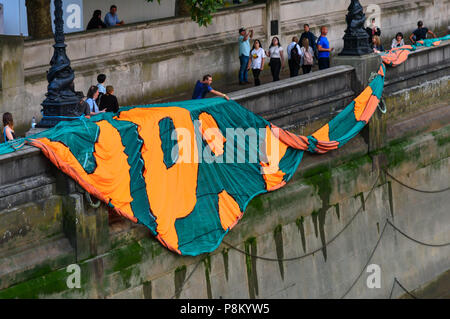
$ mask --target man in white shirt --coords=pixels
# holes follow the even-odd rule
[[[301,63],[302,52],[298,43],[299,40],[297,36],[294,36],[291,43],[287,46],[288,61],[290,72],[290,77],[298,76],[299,71]],[[292,57],[292,51],[295,47],[298,54],[299,55],[295,54]]]

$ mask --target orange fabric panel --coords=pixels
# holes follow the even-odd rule
[[[225,137],[222,134],[214,118],[209,114],[204,112],[199,115],[200,127],[199,127],[203,137],[210,147],[212,151],[216,156],[221,156],[224,152],[224,144],[226,141]]]
[[[266,163],[261,162],[260,164],[264,179],[266,183],[266,189],[270,191],[277,188],[280,184],[284,183],[283,178],[284,174],[279,168],[279,163],[282,158],[285,154],[287,150],[288,146],[279,140],[268,126],[266,127],[265,148],[265,155],[268,162]],[[275,132],[277,131],[275,128]]]
[[[198,165],[198,148],[196,143],[194,127],[189,111],[183,108],[175,107],[156,107],[154,108],[137,108],[121,112],[117,119],[133,122],[138,126],[138,132],[144,143],[141,152],[145,167],[143,175],[146,183],[146,188],[153,214],[156,218],[157,228],[161,241],[169,248],[178,252],[178,237],[175,226],[176,219],[188,216],[194,209],[196,202],[196,196]],[[162,119],[167,117],[171,118],[177,132],[178,139],[179,155],[176,163],[168,169],[163,161],[164,155],[161,145],[161,141],[158,122]]]
[[[385,75],[384,71],[382,66],[380,66],[378,73],[380,75],[384,77]]]
[[[359,121],[360,117],[364,110],[365,109],[370,97],[371,97],[373,92],[372,88],[369,85],[355,100],[355,105],[354,112],[356,120]]]
[[[134,216],[130,203],[132,202],[130,186],[130,167],[127,161],[127,157],[119,132],[108,122],[104,120],[96,123],[100,127],[100,132],[98,137],[98,141],[95,145],[95,149],[94,156],[97,162],[97,166],[94,172],[91,176],[95,186],[99,188],[103,194],[110,198],[116,199],[111,201],[114,206],[123,211],[128,215]]]
[[[391,64],[394,66],[401,64],[406,61],[411,51],[402,49],[404,50],[396,49],[398,50],[392,50],[387,54],[383,56],[382,55],[382,59],[383,63],[387,64]]]
[[[367,124],[368,122],[375,111],[380,101],[379,100],[376,96],[372,95],[369,100],[367,104],[367,106],[363,113],[361,115],[360,120],[365,121]]]
[[[276,137],[285,144],[293,148],[301,150],[307,150],[309,144],[308,139],[304,136],[298,136],[288,131],[286,131],[272,124],[271,123],[272,128],[272,132],[274,135]]]
[[[319,141],[330,141],[329,136],[329,124],[328,123],[311,135]]]
[[[39,138],[41,139],[32,140],[28,143],[41,149],[44,154],[48,157],[53,164],[65,173],[71,177],[86,190],[92,195],[105,203],[109,203],[110,198],[106,190],[102,190],[102,183],[97,184],[97,180],[103,178],[98,175],[98,168],[91,174],[87,174],[86,172],[68,148],[63,144],[59,142],[53,142],[46,138]],[[137,221],[132,212],[128,211],[126,205],[124,205],[121,210],[119,207],[114,207],[114,211],[136,223]],[[131,202],[131,196],[129,198]]]
[[[316,152],[320,154],[323,154],[331,150],[337,149],[339,145],[339,142],[336,141],[328,142],[319,141],[316,146]]]
[[[227,193],[225,189],[218,195],[219,201],[218,199],[219,214],[222,227],[224,230],[231,229],[237,222],[242,216],[242,212],[241,211],[238,203],[234,199],[234,198]]]

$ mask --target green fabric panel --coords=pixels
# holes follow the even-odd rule
[[[373,93],[371,94],[375,95],[380,101],[382,96],[384,87],[384,77],[378,76],[376,78],[369,83],[369,85],[372,89]]]
[[[355,103],[353,100],[350,104],[328,123],[329,125],[329,137],[330,141],[340,141],[338,140],[347,133],[350,129],[354,127],[357,122],[355,116],[354,111]]]
[[[279,166],[280,170],[284,172],[285,174],[283,178],[285,182],[289,181],[293,176],[295,172],[303,157],[304,152],[288,147],[287,151],[283,157],[280,161]]]
[[[146,184],[143,176],[144,164],[140,151],[142,147],[143,142],[138,133],[138,129],[137,125],[129,121],[115,120],[113,118],[114,114],[110,113],[106,113],[104,117],[114,128],[116,128],[121,137],[123,146],[126,147],[124,151],[127,156],[127,161],[130,167],[130,190],[132,198],[131,207],[135,216],[139,221],[150,229],[153,235],[157,235],[155,218],[152,214],[146,188]]]
[[[358,121],[353,128],[349,130],[346,134],[339,139],[339,148],[346,144],[347,142],[355,136],[364,128],[365,124],[365,122],[363,121]]]
[[[45,137],[54,142],[60,142],[70,149],[71,152],[80,164],[85,170],[89,174],[93,173],[96,168],[96,161],[93,154],[95,150],[95,144],[97,141],[99,133],[99,128],[95,122],[83,118],[82,120],[77,120],[61,122],[56,126],[37,135],[37,137]]]
[[[197,194],[197,203],[192,213],[181,219],[176,220],[175,225],[179,240],[179,248],[183,255],[196,255],[214,250],[219,244],[226,232],[222,228],[218,211],[218,194],[224,190],[235,199],[243,212],[253,196],[266,192],[265,180],[261,174],[259,161],[262,155],[259,146],[259,137],[265,140],[265,130],[259,131],[269,125],[267,121],[249,111],[233,101],[228,102],[222,99],[222,103],[216,103],[206,109],[200,108],[192,108],[191,115],[193,121],[197,120],[200,114],[205,111],[213,117],[226,140],[223,155],[218,157],[211,156],[222,163],[204,161],[199,164]],[[300,162],[303,152],[289,148],[280,163],[286,174],[286,180],[290,179]],[[239,139],[226,134],[226,127],[231,128],[241,128],[245,131],[250,128],[258,128],[254,132],[256,136],[256,143],[251,142],[249,137]],[[195,129],[199,142],[199,155],[203,153],[211,154],[209,147],[205,141],[200,137],[200,132],[197,125]],[[246,150],[245,163],[236,163],[238,142]],[[257,161],[253,164],[248,161],[250,152],[255,152]],[[228,152],[234,152],[233,162],[226,162]]]
[[[163,160],[165,164],[167,169],[173,166],[176,162],[178,158],[178,154],[179,150],[178,147],[177,136],[172,118],[167,117],[160,120],[159,123],[160,132],[161,146],[164,155]]]

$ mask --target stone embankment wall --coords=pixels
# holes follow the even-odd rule
[[[366,128],[343,148],[324,155],[306,155],[293,180],[280,190],[254,198],[238,225],[226,236],[223,244],[211,254],[194,257],[181,257],[166,250],[152,237],[146,228],[109,215],[105,207],[94,208],[89,205],[81,189],[49,163],[36,148],[26,147],[14,153],[0,156],[0,298],[30,297],[155,298],[185,297],[194,298],[328,298],[351,297],[388,298],[395,278],[410,289],[421,287],[450,269],[449,259],[450,247],[433,247],[425,244],[450,243],[449,192],[433,193],[416,192],[403,186],[390,177],[386,172],[407,185],[422,190],[438,190],[446,188],[450,179],[450,123],[448,67],[449,45],[444,45],[417,51],[399,69],[388,69],[385,95],[388,112],[382,115],[377,111]],[[340,66],[315,74],[261,86],[259,93],[237,92],[232,96],[242,104],[283,126],[308,135],[341,108],[356,94],[356,69],[348,66]],[[74,263],[81,267],[81,289],[69,289],[66,284],[67,266]],[[377,264],[381,271],[381,288],[368,289],[366,264]],[[404,293],[397,285],[392,292],[392,297],[400,297]],[[302,107],[301,97],[307,87],[309,96]],[[406,238],[396,227],[419,242]],[[333,95],[338,105],[331,109]],[[250,101],[259,99],[260,103],[254,105]],[[318,104],[311,103],[319,95]]]
[[[342,48],[346,14],[349,1],[345,0],[334,1],[322,0],[316,1],[294,0],[272,0],[265,3],[239,6],[219,11],[213,17],[212,24],[206,28],[200,27],[188,18],[170,18],[144,23],[139,23],[111,29],[71,34],[66,36],[67,52],[76,74],[75,88],[86,93],[89,86],[96,83],[96,74],[105,73],[108,77],[108,84],[113,85],[122,105],[147,104],[156,99],[170,95],[175,96],[182,92],[191,91],[196,80],[206,73],[213,74],[215,83],[237,82],[237,71],[239,67],[237,37],[237,30],[242,26],[256,30],[254,38],[260,38],[266,48],[273,32],[277,32],[283,46],[287,46],[293,36],[302,33],[304,23],[309,23],[314,33],[318,35],[320,25],[329,26],[329,39],[337,54]],[[0,112],[10,111],[14,113],[19,131],[25,131],[28,127],[32,117],[40,118],[41,103],[47,90],[46,72],[53,53],[53,39],[44,40],[26,40],[22,47],[23,54],[4,56],[4,59],[22,59],[18,62],[23,66],[19,80],[22,84],[20,99],[4,99],[0,107]],[[408,37],[419,19],[425,20],[425,25],[441,34],[446,31],[450,14],[450,0],[373,0],[361,2],[367,10],[369,4],[379,5],[380,11],[367,12],[367,18],[374,16],[381,27],[384,44],[389,47],[391,40],[398,31],[402,31]],[[272,30],[270,21],[278,20],[278,30]],[[11,80],[3,78],[7,82]]]

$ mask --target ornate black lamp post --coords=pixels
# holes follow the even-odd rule
[[[352,0],[350,5],[348,9],[348,13],[346,17],[347,27],[345,31],[344,40],[344,46],[343,51],[338,55],[343,55],[358,56],[366,54],[374,53],[369,44],[369,36],[365,30],[364,25],[366,18],[362,6],[358,0]]]
[[[70,61],[66,54],[66,45],[64,42],[64,26],[62,4],[62,0],[54,0],[55,9],[54,14],[55,32],[54,36],[55,40],[53,57],[50,62],[51,67],[47,73],[48,87],[48,91],[46,94],[46,99],[42,102],[43,110],[43,117],[41,121],[37,126],[40,127],[54,127],[58,122],[66,120],[72,120],[80,116],[79,103],[82,97],[82,93],[75,92],[74,85],[74,73],[70,65]]]

